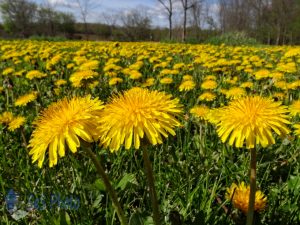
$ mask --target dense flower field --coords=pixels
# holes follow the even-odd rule
[[[300,47],[282,46],[265,47],[227,46],[148,43],[79,42],[0,41],[0,158],[1,162],[0,173],[0,218],[1,224],[171,224],[245,224],[251,216],[251,207],[256,224],[300,224]],[[248,203],[252,192],[253,205]]]

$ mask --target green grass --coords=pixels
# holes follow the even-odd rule
[[[210,124],[196,120],[188,114],[188,110],[197,103],[197,98],[203,90],[196,89],[185,94],[175,91],[181,81],[174,77],[175,83],[169,86],[164,86],[158,83],[150,89],[159,89],[180,98],[189,119],[181,118],[184,127],[176,129],[176,136],[167,138],[162,145],[147,147],[152,161],[161,213],[161,224],[181,225],[195,225],[244,224],[246,218],[225,199],[226,190],[231,184],[244,181],[248,184],[250,154],[248,150],[235,148],[222,143],[217,135],[214,127]],[[0,129],[0,188],[1,192],[0,203],[0,224],[49,224],[108,225],[119,224],[116,213],[92,162],[80,148],[75,155],[68,151],[66,157],[59,159],[58,165],[53,168],[48,168],[48,158],[41,169],[31,159],[21,137],[20,129],[11,133],[3,125]],[[257,224],[272,225],[289,225],[300,224],[300,140],[281,140],[277,137],[277,143],[265,149],[258,148],[257,182],[259,189],[265,193],[268,199],[268,205],[265,211],[256,216]],[[93,143],[92,148],[103,164],[117,192],[126,215],[132,225],[153,224],[151,216],[152,212],[141,151],[132,149],[128,150],[123,149],[114,153]],[[6,96],[4,92],[0,95],[0,111],[13,110],[14,114],[26,116],[27,122],[24,128],[25,138],[29,140],[33,128],[31,123],[42,109],[58,99],[67,96],[91,94],[106,102],[116,92],[115,88],[108,86],[106,77],[99,78],[101,85],[93,90],[82,89],[74,90],[70,84],[64,87],[61,96],[53,95],[53,86],[54,76],[49,76],[35,84],[23,78],[12,77],[14,88],[9,93],[9,105],[6,104]],[[40,90],[39,99],[23,109],[13,107],[12,93],[15,97],[36,88],[37,84]],[[28,213],[23,218],[15,219],[16,215],[8,212],[5,198],[10,188],[19,194],[18,209]],[[59,194],[64,199],[72,197],[80,200],[80,206],[77,210],[67,209],[55,205],[51,208],[51,194]],[[195,66],[191,73],[198,85],[204,77],[209,72],[201,66]],[[33,65],[22,63],[19,68],[27,66],[29,71],[35,67],[45,71],[45,63],[41,58]],[[55,69],[61,78],[67,79],[71,73],[62,65],[56,65]],[[188,63],[192,61],[192,57],[175,53],[173,64],[182,61]],[[141,83],[129,80],[118,86],[118,90],[124,90]],[[142,70],[148,76],[156,76],[158,71],[153,71],[151,65],[145,65]],[[228,102],[223,96],[209,106],[217,107]],[[0,69],[13,65],[11,61],[0,61]],[[40,209],[27,209],[35,199]],[[295,99],[299,98],[299,93],[295,90],[289,94]],[[120,63],[124,67],[129,64],[125,56]],[[241,74],[241,79],[248,79],[247,75]],[[219,88],[227,85],[220,81]],[[44,200],[46,204],[45,208],[40,200]],[[268,96],[268,89],[262,93]],[[259,84],[256,84],[258,89],[263,87]],[[102,64],[104,66],[104,59],[100,59]],[[4,78],[0,76],[2,83]]]

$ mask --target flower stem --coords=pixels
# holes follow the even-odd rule
[[[97,156],[93,153],[89,147],[85,147],[82,149],[84,149],[92,160],[96,168],[98,173],[102,179],[104,183],[106,190],[111,198],[112,200],[113,205],[117,213],[119,219],[122,225],[127,225],[128,223],[123,211],[118,200],[117,194],[116,193],[113,188],[105,171],[100,162],[97,158]]]
[[[21,138],[22,136],[24,146],[27,147],[28,144],[27,143],[25,135],[24,127],[23,126],[20,128],[21,132]]]
[[[250,171],[250,188],[249,203],[248,208],[247,221],[246,225],[251,225],[253,224],[254,212],[255,201],[256,185],[256,149],[254,148],[250,150],[251,154]]]
[[[153,216],[154,224],[156,225],[160,225],[160,222],[159,207],[156,192],[155,188],[155,184],[153,172],[150,160],[149,161],[149,156],[146,147],[143,147],[143,157],[146,174],[149,186],[151,200],[153,211]]]

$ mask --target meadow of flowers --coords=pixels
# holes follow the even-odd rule
[[[282,46],[267,47],[194,45],[182,44],[95,42],[0,41],[0,164],[0,224],[150,224],[194,225],[206,224],[300,224],[300,47]],[[11,201],[9,194],[13,189],[15,199]]]

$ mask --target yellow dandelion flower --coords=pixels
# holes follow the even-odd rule
[[[13,119],[13,114],[10,112],[3,112],[0,116],[0,123],[9,124]]]
[[[201,88],[205,90],[214,89],[217,87],[217,82],[213,80],[206,80],[201,84]]]
[[[216,80],[217,79],[216,76],[212,75],[208,75],[203,78],[205,80]]]
[[[190,113],[194,115],[195,117],[205,120],[207,119],[207,116],[210,110],[207,106],[203,105],[201,106],[194,106],[194,107],[190,109]]]
[[[179,89],[180,92],[185,91],[189,91],[193,89],[194,89],[195,85],[194,81],[192,80],[188,80],[184,81],[180,84]]]
[[[182,79],[183,81],[192,80],[193,80],[193,76],[189,75],[184,75]]]
[[[293,101],[293,102],[289,107],[290,112],[291,116],[297,116],[295,115],[300,114],[300,100],[295,100],[297,101]]]
[[[130,77],[130,79],[134,79],[134,80],[138,79],[142,77],[142,75],[139,71],[135,70],[131,70],[130,73],[129,79]]]
[[[17,129],[22,126],[25,122],[25,117],[19,116],[15,117],[14,117],[8,125],[8,130],[13,131]]]
[[[4,88],[0,86],[0,92],[1,94],[4,90]]]
[[[228,140],[229,145],[234,145],[237,147],[243,147],[245,141],[247,149],[254,148],[256,144],[260,144],[264,147],[275,143],[275,140],[272,134],[272,131],[283,137],[287,135],[290,131],[286,125],[291,123],[287,120],[288,116],[288,112],[287,107],[280,104],[280,102],[275,102],[271,99],[258,96],[248,97],[237,99],[229,103],[229,105],[215,110],[209,115],[209,121],[217,125],[217,132],[222,142],[226,142]]]
[[[79,68],[79,70],[84,71],[89,70],[93,70],[98,69],[99,65],[99,61],[95,60],[91,60],[93,61],[89,61],[82,64]]]
[[[15,72],[14,68],[9,67],[9,68],[4,69],[2,73],[4,76],[10,75],[11,74]]]
[[[90,95],[85,97],[75,97],[70,100],[66,99],[61,100],[52,104],[46,109],[41,114],[34,123],[35,127],[28,145],[31,149],[29,153],[32,157],[32,161],[34,162],[38,160],[38,166],[41,168],[45,157],[46,150],[49,149],[49,166],[51,167],[57,164],[57,158],[65,156],[65,141],[70,149],[74,154],[80,145],[80,139],[81,139],[87,142],[92,142],[98,138],[97,129],[97,121],[101,111],[104,107],[99,99],[91,99]]]
[[[55,86],[59,86],[58,87],[63,85],[67,83],[67,81],[63,79],[60,79],[55,81]]]
[[[287,89],[287,83],[285,81],[281,80],[282,81],[276,81],[274,84],[275,87],[280,89],[285,90]]]
[[[202,101],[206,101],[208,102],[212,101],[216,99],[216,95],[214,93],[210,92],[205,92],[201,94],[198,98],[198,100]]]
[[[234,87],[232,88],[231,88],[225,92],[226,98],[229,99],[235,99],[239,98],[243,96],[246,96],[247,93],[246,93],[245,89],[238,87]]]
[[[295,129],[295,133],[300,139],[300,124],[296,124],[293,126]]]
[[[253,83],[251,82],[244,82],[239,86],[242,88],[252,88],[253,87]]]
[[[115,85],[119,83],[122,83],[123,81],[123,79],[118,77],[113,77],[115,78],[111,78],[109,81],[109,85],[111,86]]]
[[[27,78],[31,80],[35,78],[42,78],[47,76],[48,75],[37,70],[31,70],[33,71],[29,71],[26,75],[26,79]]]
[[[174,79],[167,77],[160,79],[160,83],[163,84],[170,84],[174,81],[172,80]]]
[[[78,71],[72,74],[69,79],[72,83],[73,86],[76,87],[80,87],[82,86],[82,82],[83,80],[87,80],[93,78],[98,75],[98,73],[91,70],[87,70],[83,71]]]
[[[21,70],[16,72],[13,74],[16,76],[21,76],[27,71],[23,70]]]
[[[111,151],[117,151],[123,143],[125,145],[125,149],[130,149],[133,142],[135,149],[139,149],[141,141],[145,136],[152,145],[161,144],[162,142],[162,136],[167,137],[169,132],[173,136],[176,134],[173,128],[180,126],[180,122],[175,117],[183,112],[179,103],[179,99],[171,99],[172,95],[168,95],[163,92],[153,91],[136,87],[127,91],[122,95],[117,96],[112,99],[110,103],[106,105],[100,119],[100,141],[105,147],[109,147]]]
[[[265,79],[263,78],[268,78],[270,75],[270,71],[265,69],[263,69],[258,71],[254,74],[254,75],[256,79],[256,80]]]
[[[150,78],[146,79],[146,81],[140,86],[145,87],[149,87],[154,85],[155,81],[155,79],[153,78]]]
[[[244,182],[241,182],[241,184],[237,185],[233,183],[230,188],[227,188],[226,197],[228,200],[232,201],[234,207],[241,210],[244,214],[247,214],[248,210],[249,198],[250,190],[250,186],[246,186]],[[267,202],[267,198],[259,189],[255,194],[255,201],[254,210],[258,212],[262,211],[265,209]]]
[[[21,96],[15,101],[15,106],[25,106],[29,103],[35,100],[36,100],[37,96],[37,92],[31,92],[31,93]]]

